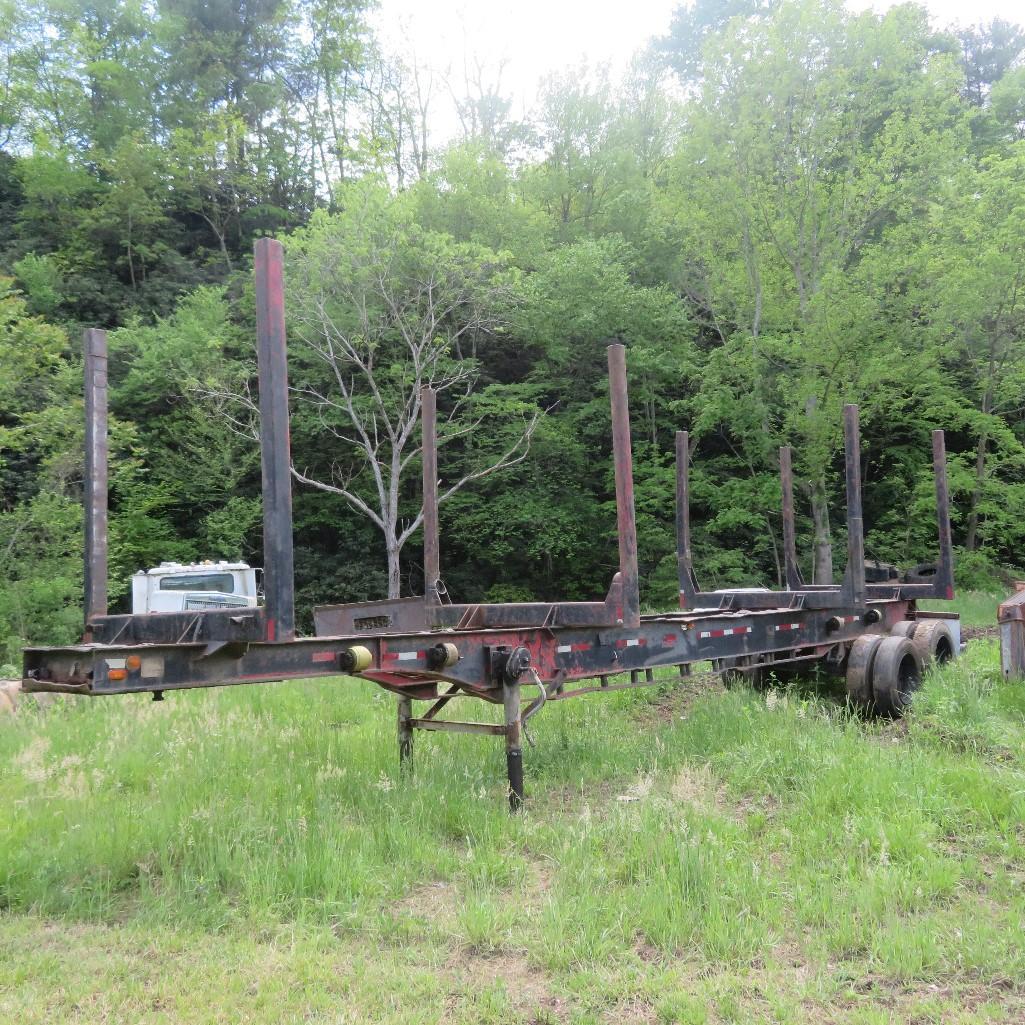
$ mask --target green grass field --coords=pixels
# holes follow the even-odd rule
[[[346,679],[171,695],[163,704],[132,697],[66,703],[0,723],[0,1021],[15,1023],[160,1023],[1015,1022],[1025,1021],[1025,687],[1001,682],[995,640],[974,641],[959,665],[930,675],[905,723],[865,722],[850,715],[835,693],[726,691],[695,685],[598,696],[552,705],[533,721],[537,748],[526,752],[528,806],[518,817],[504,810],[502,744],[480,737],[418,735],[413,776],[398,773],[393,699],[369,685]]]

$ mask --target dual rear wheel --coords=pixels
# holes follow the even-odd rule
[[[924,670],[934,664],[949,661],[955,655],[953,636],[946,624],[938,620],[900,622],[888,636],[873,634],[864,635],[855,641],[848,656],[846,678],[847,692],[853,703],[881,715],[897,717],[905,712],[915,691],[919,688]]]
[[[956,655],[953,636],[948,626],[940,620],[908,620],[897,624],[889,634],[864,634],[852,644],[846,663],[846,690],[853,704],[875,714],[895,718],[904,714],[921,682],[924,671],[933,665],[947,662]],[[715,663],[727,688],[744,684],[760,690],[771,684],[770,667],[743,665],[740,659],[722,659]],[[779,666],[775,671],[779,676],[807,674],[813,667],[809,665]]]

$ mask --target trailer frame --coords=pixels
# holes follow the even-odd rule
[[[436,395],[428,386],[422,394],[424,596],[318,607],[314,611],[315,637],[296,637],[295,619],[288,394],[282,246],[277,240],[261,239],[255,244],[255,258],[266,602],[262,608],[115,616],[107,613],[107,535],[106,340],[103,331],[86,331],[86,603],[82,644],[24,649],[23,688],[94,696],[146,692],[161,700],[166,691],[345,675],[369,680],[396,694],[399,763],[410,764],[415,731],[458,732],[505,737],[509,802],[514,810],[523,803],[522,725],[551,701],[655,684],[655,669],[676,666],[683,677],[699,662],[741,674],[824,665],[842,674],[852,645],[865,634],[886,634],[916,616],[919,598],[953,598],[953,560],[943,431],[932,432],[939,556],[931,583],[866,583],[858,410],[852,404],[844,407],[847,563],[841,584],[805,585],[797,560],[791,449],[779,449],[786,589],[700,589],[691,548],[689,498],[690,438],[685,430],[676,434],[676,530],[680,609],[657,615],[641,615],[625,347],[617,342],[608,348],[619,567],[602,602],[451,603],[442,578],[438,512]],[[504,706],[502,723],[440,718],[450,701],[468,696]],[[430,702],[423,714],[414,715],[413,702]],[[524,706],[524,687],[537,691]]]

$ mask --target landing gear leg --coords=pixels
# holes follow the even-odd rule
[[[521,688],[518,682],[505,682],[503,690],[505,721],[505,732],[510,810],[514,812],[520,809],[524,799],[521,736],[522,728],[521,705]]]
[[[412,767],[413,731],[409,723],[412,713],[412,702],[410,698],[399,696],[397,704],[397,728],[400,769],[410,771]]]

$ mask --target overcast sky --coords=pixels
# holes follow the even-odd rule
[[[541,77],[576,66],[585,55],[593,63],[608,62],[619,71],[650,37],[665,34],[679,0],[514,0],[382,0],[375,22],[389,50],[412,53],[420,63],[442,70],[450,67],[458,87],[465,56],[475,57],[493,69],[506,62],[502,77],[503,92],[514,98],[514,116],[522,115],[532,106]],[[975,24],[999,17],[1013,21],[1025,21],[1022,0],[924,0],[937,25]],[[852,9],[874,8],[882,11],[893,4],[884,0],[848,0]]]

